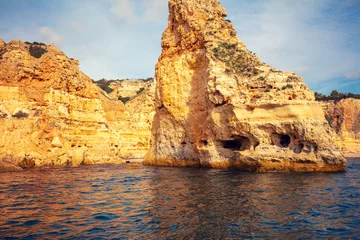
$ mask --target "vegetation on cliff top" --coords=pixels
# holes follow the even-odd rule
[[[100,88],[106,92],[108,94],[109,94],[113,91],[115,90],[109,87],[109,85],[113,82],[115,82],[115,80],[111,80],[101,79],[102,80],[94,81],[93,79],[93,83],[94,83]]]
[[[343,93],[336,91],[338,90],[334,90],[329,94],[331,95],[326,95],[316,92],[315,93],[315,97],[316,101],[328,101],[332,100],[336,102],[337,102],[343,99],[349,98],[360,99],[360,94],[347,93]]]
[[[48,51],[46,49],[47,45],[44,43],[34,42],[32,43],[28,42],[24,42],[28,45],[30,45],[29,50],[30,55],[36,58],[41,58],[43,54],[44,54]]]
[[[109,94],[114,91],[114,89],[110,87],[110,84],[114,82],[117,82],[126,81],[126,79],[108,80],[107,80],[103,78],[97,81],[92,80],[93,83],[103,90],[108,94]],[[119,100],[123,102],[124,104],[130,100],[132,98],[128,97],[119,96],[118,99]],[[151,78],[141,79],[136,79],[138,80],[146,82],[152,81],[154,79],[150,77]],[[135,93],[138,95],[145,91],[145,88],[141,88]],[[130,79],[129,81],[131,81]]]
[[[225,63],[227,67],[226,73],[234,72],[233,73],[249,77],[259,74],[259,70],[255,68],[259,63],[257,59],[254,54],[248,53],[245,50],[237,48],[237,44],[220,43],[217,48],[213,48],[213,53],[216,58],[221,61]]]

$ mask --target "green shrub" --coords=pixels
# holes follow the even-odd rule
[[[349,98],[360,99],[360,94],[348,93],[343,93],[336,91],[338,90],[333,90],[329,95],[325,95],[317,92],[315,92],[315,99],[318,101],[327,101],[332,100],[336,102],[337,102],[343,99]]]
[[[97,85],[108,94],[109,94],[115,90],[111,88],[106,84],[99,84],[101,85]]]
[[[123,102],[124,104],[130,100],[130,97],[125,97],[119,96],[118,99],[119,100]]]
[[[294,86],[290,84],[286,84],[288,85],[282,87],[281,89],[283,90],[288,89],[292,89],[293,87]]]
[[[46,46],[46,44],[41,42],[34,42],[31,44],[35,45]]]
[[[262,76],[257,79],[260,81],[264,81],[265,79],[266,78]]]
[[[6,52],[6,48],[5,48],[1,50],[0,51],[0,58],[1,60],[3,56]]]
[[[26,113],[21,111],[22,110],[19,111],[13,115],[12,116],[12,117],[19,118],[26,118],[30,115]]]
[[[154,79],[150,77],[146,79],[145,78],[144,82],[152,81]]]
[[[137,92],[136,91],[137,95],[141,94],[145,89],[146,88],[140,88]]]
[[[109,87],[109,86],[111,82],[114,82],[111,80],[109,81],[105,79],[102,79],[94,82],[97,86],[103,90],[108,94],[109,94],[115,90]]]
[[[257,58],[252,54],[250,54],[245,50],[237,47],[237,43],[235,44],[221,43],[212,50],[215,58],[225,63],[228,69],[230,69],[233,73],[244,76],[248,77],[255,76],[261,72],[255,67],[260,63]]]
[[[30,55],[36,58],[41,58],[43,54],[44,54],[48,51],[47,50],[37,45],[31,44],[33,45],[30,45],[29,51]]]

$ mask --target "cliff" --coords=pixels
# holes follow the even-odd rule
[[[108,95],[112,97],[112,98],[122,100],[122,98],[124,102],[126,102],[133,98],[137,96],[150,87],[153,82],[153,81],[152,77],[146,80],[140,79],[126,79],[110,82],[109,87],[114,90]]]
[[[150,80],[138,96],[132,98],[130,101],[126,102],[125,106],[129,114],[130,118],[128,126],[129,126],[122,134],[123,139],[124,138],[128,140],[122,145],[122,155],[124,158],[143,159],[146,153],[150,147],[151,131],[152,123],[154,118],[155,112],[155,82]]]
[[[114,101],[92,84],[91,79],[78,70],[79,61],[69,58],[53,45],[47,45],[39,43],[25,43],[17,40],[6,43],[0,40],[0,153],[6,161],[22,167],[53,165],[70,165],[108,163],[123,163],[119,155],[121,139],[118,134],[119,122],[125,124],[128,114],[123,104],[119,101]]]
[[[162,52],[156,67],[156,112],[153,124],[151,146],[143,164],[170,166],[187,166],[223,168],[234,168],[250,171],[343,171],[347,163],[331,139],[334,133],[325,119],[320,104],[314,101],[314,95],[303,82],[301,78],[291,73],[281,72],[265,64],[240,41],[236,37],[236,32],[230,22],[224,18],[227,14],[225,9],[221,6],[219,0],[200,1],[192,0],[170,0],[168,26],[162,37]]]
[[[120,126],[118,130],[119,135],[122,140],[121,143],[121,150],[119,154],[123,158],[130,160],[138,159],[143,159],[150,146],[151,127],[155,112],[155,82],[153,78],[146,79],[132,79],[110,80],[106,80],[104,79],[94,82],[102,91],[105,95],[105,91],[109,92],[108,97],[114,100],[118,100],[124,103],[129,117],[123,122],[117,122]]]
[[[325,117],[338,136],[335,140],[338,144],[346,156],[353,157],[360,157],[360,99],[354,99],[350,98],[348,99],[344,99],[338,102],[332,101],[325,101],[321,102],[325,113]]]

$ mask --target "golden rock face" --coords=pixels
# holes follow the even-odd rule
[[[121,137],[123,141],[121,152],[121,156],[125,158],[139,159],[143,159],[150,146],[151,132],[151,128],[155,113],[155,83],[152,79],[152,81],[146,82],[140,85],[136,84],[140,88],[134,92],[138,92],[138,95],[130,100],[131,101],[126,102],[125,107],[129,114],[128,122],[125,129],[124,127],[121,131]],[[130,85],[130,83],[126,83],[123,81],[125,88]],[[133,92],[125,89],[121,92]]]
[[[353,157],[360,157],[360,99],[349,99],[344,99],[338,102],[331,101],[323,102],[321,103],[325,112],[325,116],[328,121],[337,134],[338,138],[334,139],[346,156]]]
[[[190,0],[170,0],[168,26],[162,37],[162,52],[156,67],[156,77],[157,81],[155,101],[156,112],[153,124],[151,147],[144,160],[144,164],[172,166],[196,166],[222,168],[234,168],[251,171],[343,171],[346,162],[331,139],[335,134],[325,119],[320,104],[314,101],[314,95],[303,82],[301,78],[292,73],[281,72],[265,64],[240,41],[236,37],[236,32],[229,20],[225,20],[226,11],[220,4],[219,0],[204,1]]]
[[[111,97],[115,99],[125,98],[130,100],[130,99],[134,98],[139,95],[144,91],[150,88],[152,84],[155,81],[151,78],[145,80],[143,79],[130,79],[118,80],[113,82],[108,86],[112,89],[115,89],[108,95]]]
[[[108,163],[121,163],[124,161],[120,158],[121,140],[118,132],[126,122],[128,114],[123,104],[119,101],[112,101],[98,89],[86,75],[79,71],[77,60],[70,59],[52,45],[25,43],[17,40],[7,43],[0,40],[0,154],[13,157],[6,157],[6,159],[12,159],[15,165],[25,167],[49,165],[70,165]]]

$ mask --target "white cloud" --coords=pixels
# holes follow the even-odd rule
[[[114,14],[120,18],[129,21],[135,21],[139,22],[139,21],[143,22],[148,21],[156,21],[160,19],[163,14],[167,13],[167,0],[113,0],[109,0],[111,5],[110,12]]]
[[[300,1],[280,0],[273,0],[267,1],[261,0],[256,2],[240,1],[232,5],[235,7],[229,10],[229,16],[238,31],[239,38],[244,41],[248,48],[256,53],[265,62],[284,71],[293,71],[304,76],[304,81],[311,86],[321,82],[325,82],[335,78],[343,76],[354,69],[359,61],[360,53],[355,51],[347,46],[347,42],[355,41],[350,37],[355,34],[354,30],[349,28],[349,24],[346,25],[340,21],[348,18],[347,14],[349,14],[341,2],[304,0]],[[224,4],[230,4],[231,0],[223,0]]]
[[[358,70],[347,73],[344,75],[349,79],[356,79],[360,78],[360,69],[358,69]]]
[[[63,37],[59,34],[53,31],[51,28],[47,27],[41,27],[39,33],[40,33],[41,41],[42,41],[48,44],[54,44],[58,46],[61,46],[63,43]]]
[[[152,21],[158,20],[160,16],[167,12],[167,8],[168,4],[167,1],[163,0],[149,0],[145,1],[145,8],[144,19]]]
[[[115,14],[122,19],[129,20],[131,20],[135,18],[134,5],[128,0],[111,0],[112,7],[110,8],[110,12],[114,13]]]
[[[350,79],[357,77],[360,59],[360,48],[357,44],[360,40],[360,33],[358,29],[360,22],[358,11],[360,3],[355,0],[338,1],[334,0],[301,0],[297,1],[289,0],[220,0],[224,7],[228,10],[229,18],[234,24],[240,39],[265,62],[283,71],[291,71],[302,76],[305,82],[314,90],[340,88],[348,84],[357,82]],[[155,65],[161,51],[161,35],[166,28],[168,15],[167,6],[167,0],[63,0],[64,9],[56,11],[51,10],[45,15],[34,16],[30,22],[29,17],[23,14],[13,15],[19,9],[14,7],[12,14],[0,22],[0,28],[7,28],[0,30],[1,37],[8,41],[14,39],[21,39],[25,41],[43,41],[55,44],[69,56],[80,60],[82,70],[94,79],[106,78],[139,77],[148,77],[154,74]],[[354,84],[346,88],[351,90],[356,88]]]

